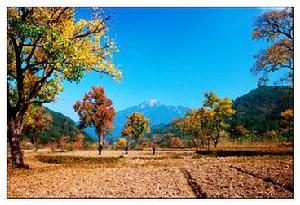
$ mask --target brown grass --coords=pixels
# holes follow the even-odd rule
[[[36,158],[38,160],[41,162],[45,163],[54,164],[90,164],[109,163],[117,163],[120,159],[122,157],[107,157],[103,158],[99,157],[86,157],[61,155],[37,155]]]

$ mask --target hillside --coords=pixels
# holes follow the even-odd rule
[[[292,91],[290,87],[284,86],[263,86],[255,89],[246,94],[239,97],[234,100],[234,109],[236,110],[236,114],[230,122],[231,126],[239,125],[240,124],[249,130],[259,133],[263,133],[267,131],[279,129],[280,113],[286,109],[293,107]],[[188,109],[187,107],[179,106],[167,106],[162,104],[155,100],[150,100],[149,102],[145,102],[118,112],[116,113],[116,117],[112,134],[106,136],[106,140],[111,142],[120,137],[120,133],[123,128],[127,116],[134,112],[141,112],[146,117],[150,119],[150,121],[152,132],[161,133],[171,132],[172,127],[169,123],[174,119],[183,117]],[[85,131],[92,136],[93,140],[97,140],[97,137],[94,128],[86,128]]]
[[[280,113],[286,109],[293,107],[293,100],[292,91],[290,87],[282,86],[263,86],[255,89],[246,94],[241,96],[234,100],[234,109],[236,110],[236,114],[230,122],[232,128],[237,125],[243,125],[247,129],[251,131],[256,133],[261,134],[267,131],[276,130],[280,127],[280,119],[281,121]],[[166,125],[156,126],[155,129],[152,129],[152,133],[156,133],[163,134],[170,132],[174,132],[174,129],[171,124]]]
[[[261,133],[272,130],[279,129],[280,113],[286,109],[293,107],[293,100],[292,91],[290,87],[282,86],[265,86],[257,88],[242,96],[237,98],[234,102],[234,109],[236,110],[236,114],[231,123],[232,126],[240,124],[249,130],[254,131]]]
[[[86,133],[81,131],[77,128],[76,124],[73,120],[59,112],[55,112],[45,107],[47,113],[51,114],[52,118],[52,122],[49,129],[46,130],[41,133],[40,138],[39,138],[41,143],[44,144],[49,143],[51,138],[55,139],[57,142],[63,135],[67,135],[72,138],[78,134],[81,133],[85,134],[86,136],[85,140],[87,141],[91,141],[91,139],[90,135]]]

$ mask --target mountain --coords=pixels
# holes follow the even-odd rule
[[[112,142],[121,136],[121,132],[123,128],[127,118],[130,115],[134,112],[139,112],[143,114],[146,118],[150,119],[150,126],[151,128],[158,125],[169,124],[173,119],[183,117],[189,108],[181,106],[170,106],[164,105],[155,99],[152,99],[147,102],[144,102],[138,105],[123,110],[116,113],[116,117],[114,123],[114,128],[113,132],[109,135],[104,138],[108,141]],[[90,127],[85,129],[86,132],[92,136],[93,140],[98,140],[94,128]]]
[[[85,132],[78,129],[76,124],[73,120],[59,112],[55,112],[45,107],[46,112],[50,114],[52,118],[52,122],[49,128],[50,129],[46,129],[41,133],[40,138],[40,143],[45,144],[49,143],[51,138],[55,139],[58,142],[62,136],[66,135],[70,136],[71,139],[77,135],[77,134],[82,133],[86,135],[85,141],[91,141],[91,136]]]
[[[281,121],[280,113],[286,109],[293,107],[293,93],[291,88],[286,86],[264,86],[255,89],[246,94],[239,97],[234,100],[234,109],[236,110],[236,114],[230,122],[229,122],[231,126],[242,125],[247,129],[259,133],[263,133],[272,130],[278,130],[280,126],[280,119]],[[141,112],[145,117],[149,118],[152,132],[165,133],[173,130],[170,123],[173,119],[183,117],[188,109],[187,107],[179,106],[167,106],[162,104],[153,98],[152,100],[140,104],[123,110],[116,113],[116,118],[114,124],[114,129],[111,135],[106,136],[106,140],[112,142],[122,135],[120,134],[126,121],[127,116],[134,112]],[[85,131],[93,137],[93,139],[97,140],[97,136],[96,136],[93,128],[87,128]]]
[[[261,133],[272,130],[276,130],[279,128],[281,119],[280,115],[285,109],[293,107],[293,91],[291,87],[285,86],[264,86],[255,89],[249,92],[249,93],[237,98],[234,102],[234,109],[236,110],[236,114],[231,123],[233,127],[234,126],[240,124],[249,130],[254,131]]]

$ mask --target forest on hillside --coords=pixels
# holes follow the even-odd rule
[[[262,141],[266,140],[283,141],[289,141],[293,140],[293,132],[281,132],[286,126],[284,118],[280,115],[283,110],[293,107],[293,90],[288,86],[263,86],[253,90],[248,93],[237,98],[233,102],[233,108],[236,112],[234,116],[230,119],[228,119],[229,126],[226,130],[226,140],[251,141]],[[176,137],[181,141],[181,146],[191,146],[191,142],[189,137],[177,127],[171,123],[166,125],[162,124],[155,127],[151,130],[151,135],[155,134],[161,137],[161,146],[167,147],[170,146],[170,139]]]

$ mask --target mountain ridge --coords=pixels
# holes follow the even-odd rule
[[[121,136],[121,131],[123,128],[128,116],[135,112],[139,112],[143,114],[147,118],[150,120],[150,127],[155,126],[161,124],[167,124],[171,122],[175,118],[183,117],[189,108],[187,107],[181,106],[165,105],[161,103],[155,99],[151,99],[148,101],[146,101],[134,106],[125,109],[120,111],[116,112],[116,117],[114,123],[114,129],[110,135],[106,136],[106,141],[112,142],[117,139]],[[93,127],[89,127],[84,130],[91,135],[94,140],[98,139]]]

